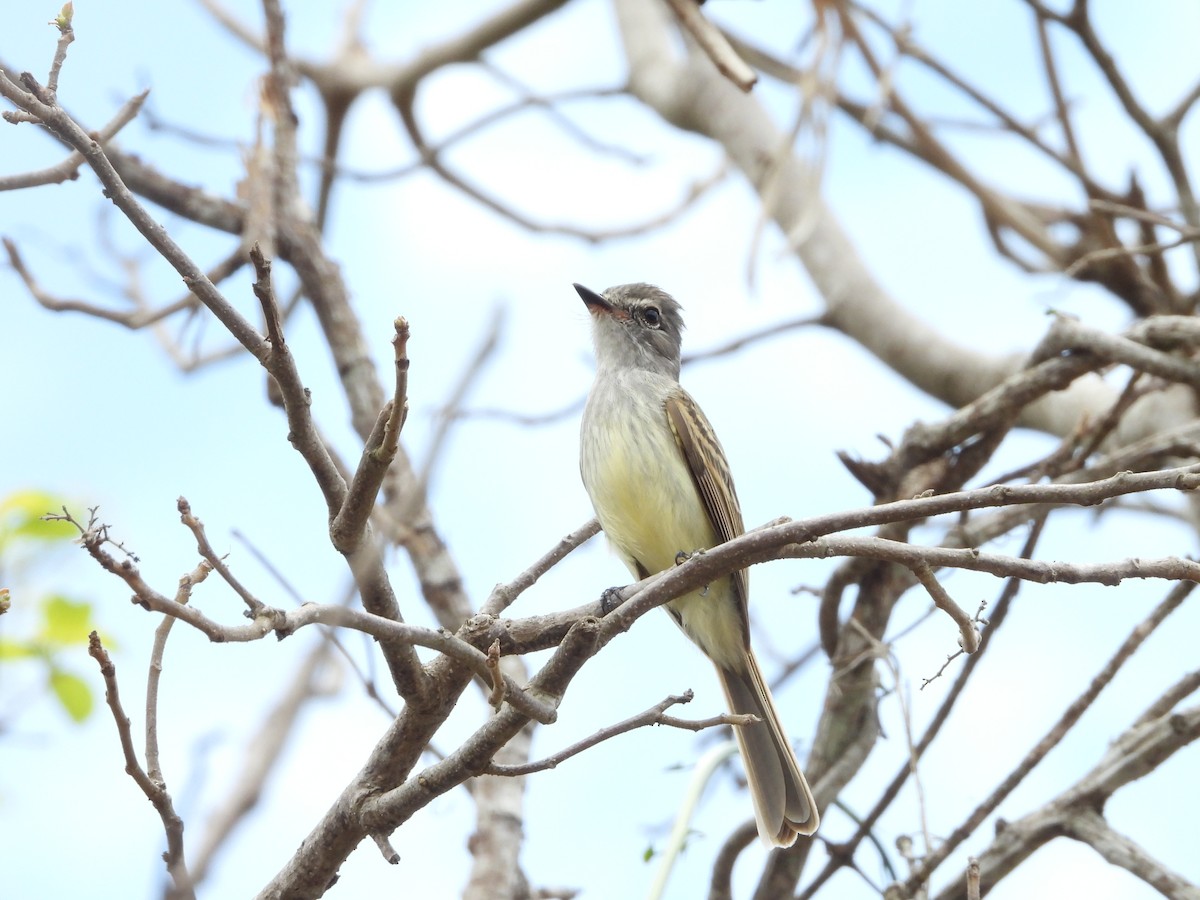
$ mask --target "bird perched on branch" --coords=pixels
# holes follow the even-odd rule
[[[575,288],[591,313],[598,371],[582,418],[580,456],[581,476],[604,532],[633,575],[640,579],[675,566],[680,555],[707,549],[743,534],[743,520],[726,457],[706,416],[679,383],[683,323],[679,303],[658,287],[639,283],[612,287],[599,294],[576,283]],[[774,847],[790,847],[800,835],[811,835],[820,823],[817,808],[785,732],[767,684],[750,645],[747,573],[743,570],[669,602],[664,607],[685,633],[714,663],[732,713],[756,715],[760,722],[735,728],[761,838]]]

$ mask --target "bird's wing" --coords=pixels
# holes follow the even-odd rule
[[[678,386],[666,399],[664,407],[673,435],[687,465],[719,542],[723,543],[744,533],[744,525],[729,466],[722,448],[706,416],[688,393]],[[748,575],[740,569],[732,578],[748,637]]]

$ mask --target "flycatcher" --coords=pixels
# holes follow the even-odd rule
[[[597,372],[582,419],[580,462],[582,478],[604,532],[633,575],[639,579],[675,566],[678,554],[707,549],[743,534],[743,520],[726,457],[705,415],[679,382],[683,322],[679,303],[656,286],[639,283],[608,288],[602,295],[574,284],[592,316]],[[759,834],[768,845],[787,847],[818,829],[819,815],[750,644],[747,573],[743,570],[674,600],[664,607],[684,632],[714,663],[732,713],[758,716],[759,722],[734,729],[744,762]]]

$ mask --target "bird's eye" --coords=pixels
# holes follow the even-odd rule
[[[653,306],[649,306],[644,309],[642,313],[642,318],[646,325],[652,328],[658,328],[661,324],[662,317],[659,309]]]

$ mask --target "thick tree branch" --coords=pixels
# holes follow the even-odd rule
[[[262,306],[270,337],[268,355],[261,361],[280,389],[289,426],[289,440],[306,460],[324,496],[331,521],[330,537],[336,547],[346,558],[360,591],[364,606],[369,613],[402,622],[398,603],[383,564],[382,554],[373,539],[361,540],[351,545],[339,546],[332,525],[347,502],[350,491],[312,418],[310,397],[300,378],[296,365],[281,330],[280,315],[271,280],[271,265],[256,245],[250,251],[257,275],[253,289]],[[410,644],[384,642],[382,649],[397,690],[409,702],[420,702],[427,697],[430,682]]]

